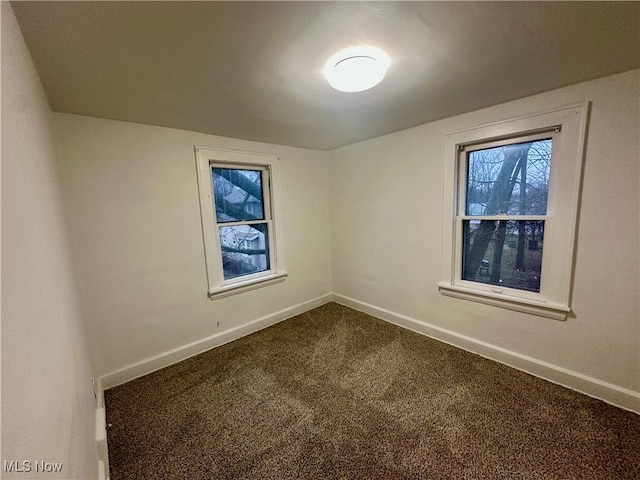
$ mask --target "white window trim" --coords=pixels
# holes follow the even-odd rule
[[[277,219],[281,218],[278,199],[279,171],[279,158],[273,155],[196,146],[195,151],[203,238],[208,285],[208,297],[212,300],[252,290],[284,281],[288,275],[283,266],[282,252],[278,247],[277,239],[282,238],[281,225]],[[221,249],[214,207],[213,187],[211,179],[211,165],[227,168],[235,166],[254,167],[265,171],[268,184],[263,190],[265,210],[265,222],[259,223],[268,223],[268,237],[270,256],[270,269],[266,271],[225,280],[223,274]]]
[[[538,114],[486,125],[445,136],[444,159],[444,178],[441,282],[437,283],[440,291],[444,295],[555,319],[563,320],[570,311],[570,301],[576,229],[589,102]],[[461,280],[461,244],[460,217],[464,215],[463,206],[459,204],[460,189],[465,187],[461,179],[461,147],[519,138],[554,129],[559,129],[560,134],[553,134],[553,145],[547,214],[545,218],[545,238],[540,293],[532,292]]]

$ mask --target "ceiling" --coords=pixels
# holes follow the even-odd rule
[[[11,2],[53,110],[57,111],[182,129],[237,138],[325,150],[555,88],[640,67],[640,2],[302,2]],[[326,59],[337,50],[357,44],[371,44],[385,49],[393,61],[384,82],[368,91],[348,94],[332,90],[321,74]]]

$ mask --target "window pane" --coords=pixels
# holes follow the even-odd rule
[[[499,221],[477,220],[465,220],[463,224],[463,266],[462,279],[482,283],[536,292],[540,291],[544,227],[544,221],[519,221],[503,220]]]
[[[224,226],[219,228],[224,278],[226,280],[265,271],[270,269],[269,259],[268,230],[267,224]]]
[[[216,209],[216,218],[218,223],[226,222],[252,220],[261,220],[265,218],[262,191],[262,171],[258,170],[218,168],[212,168],[212,177]]]
[[[546,215],[552,144],[551,138],[532,142],[518,143],[474,151],[468,154],[466,204],[466,215],[495,215],[499,214],[520,215]]]

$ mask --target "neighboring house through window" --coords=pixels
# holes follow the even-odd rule
[[[226,296],[284,280],[286,273],[282,269],[276,245],[275,205],[274,178],[277,174],[278,158],[273,156],[234,151],[218,150],[196,146],[196,156],[203,232],[209,289],[209,296],[213,298]]]
[[[565,318],[570,309],[569,303],[576,222],[586,124],[587,108],[585,104],[560,110],[481,127],[447,136],[445,140],[445,190],[442,277],[439,287],[443,294],[558,319]]]

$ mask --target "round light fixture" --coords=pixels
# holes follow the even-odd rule
[[[347,48],[336,53],[328,59],[323,70],[323,74],[333,88],[345,92],[357,92],[369,89],[380,83],[383,79],[390,64],[390,58],[384,51],[376,47],[368,46],[361,46]]]

